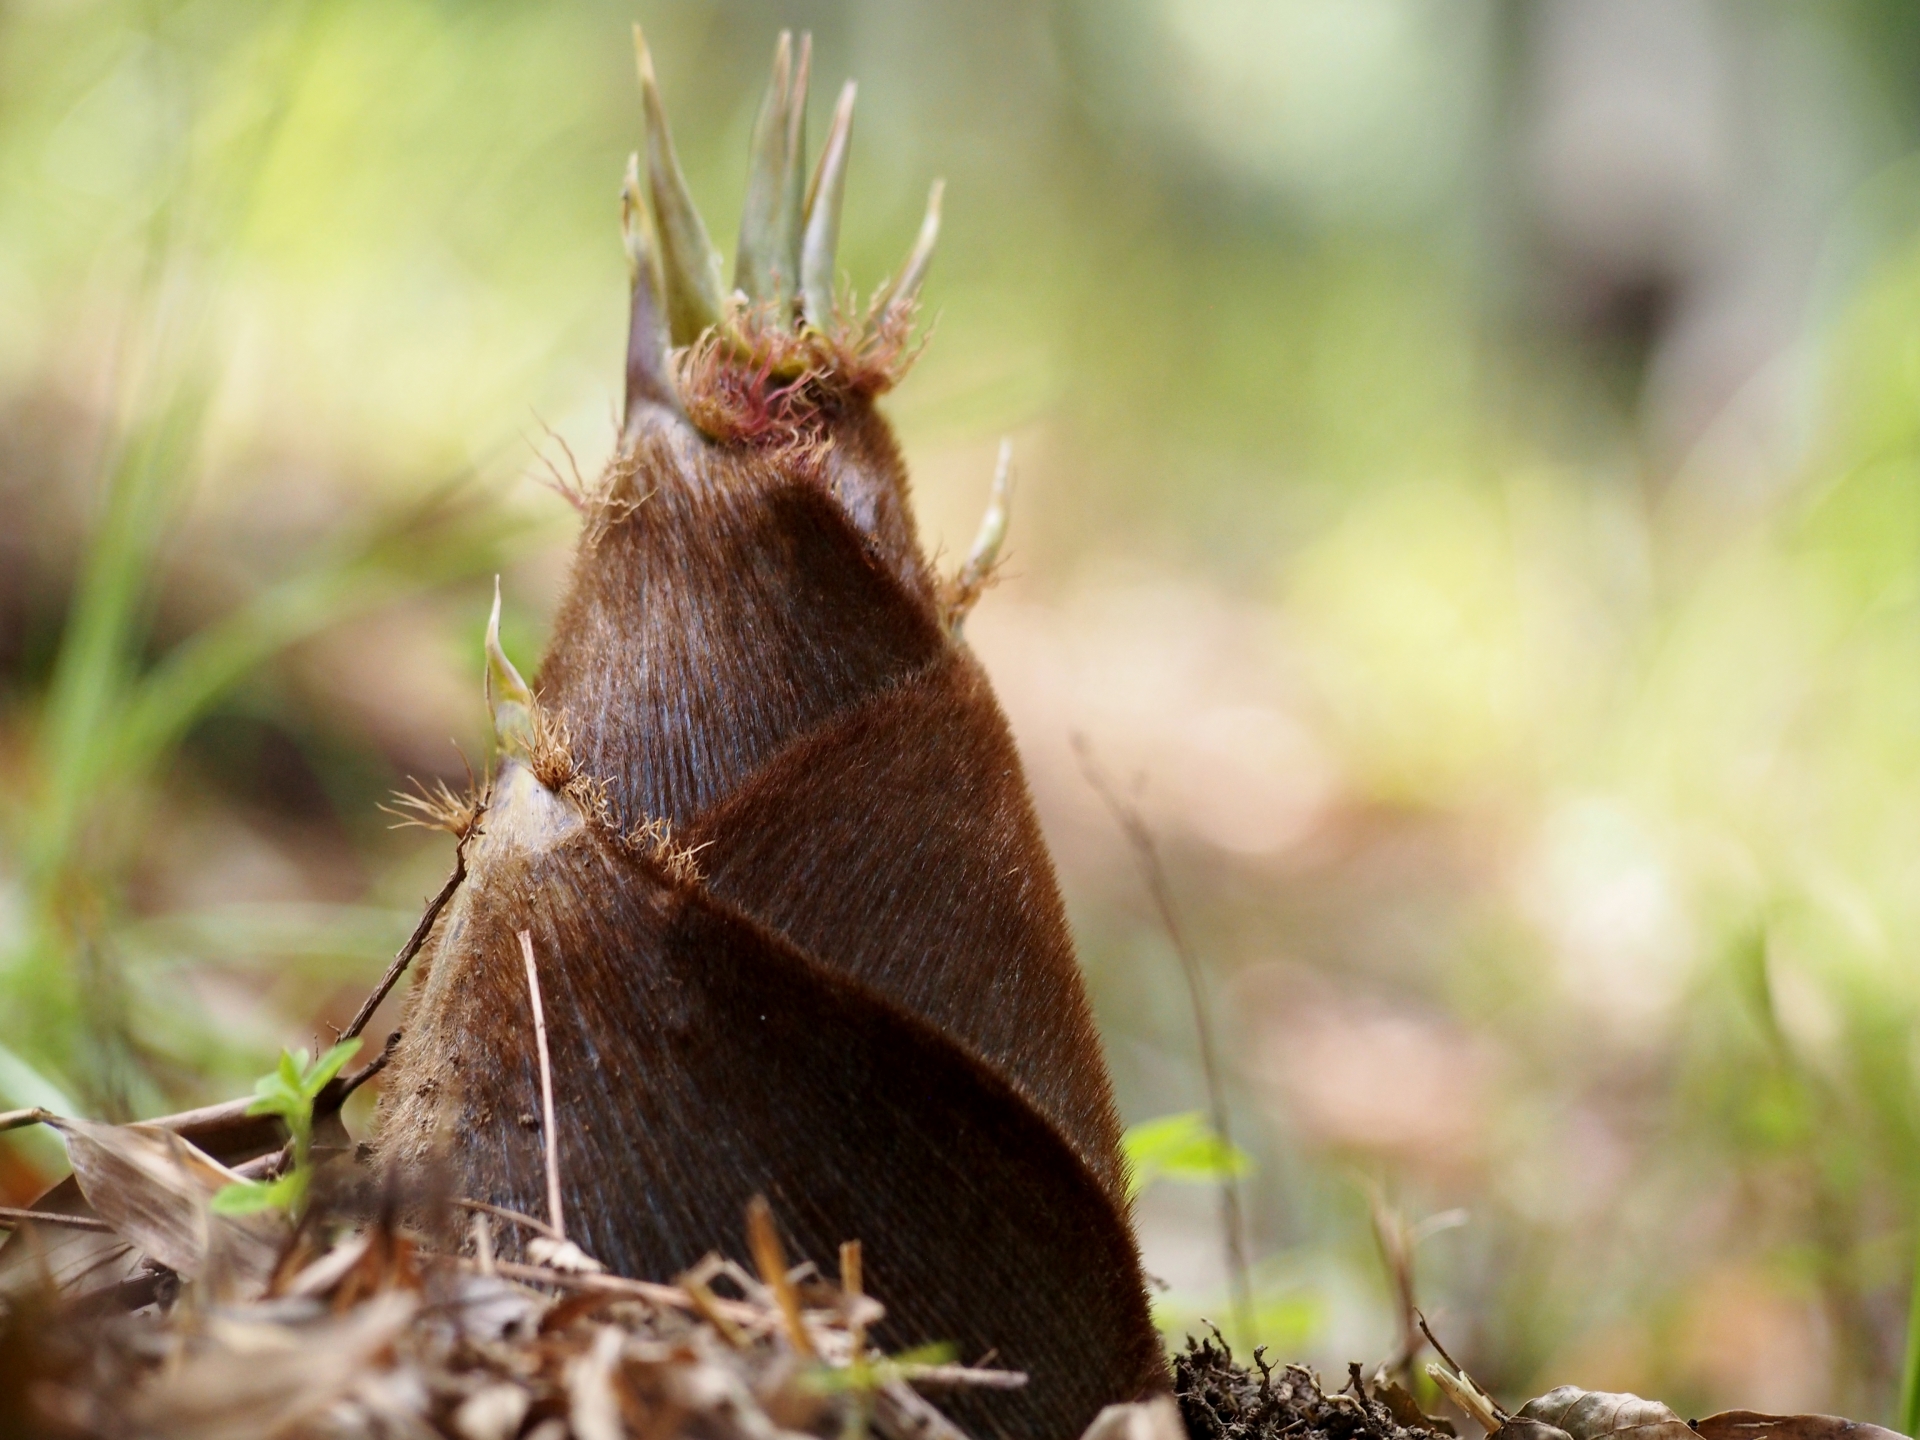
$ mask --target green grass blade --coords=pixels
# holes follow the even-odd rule
[[[1910,1437],[1920,1433],[1920,1241],[1916,1241],[1914,1277],[1910,1299],[1904,1362],[1894,1427]]]
[[[457,533],[403,558],[398,552],[408,525],[397,525],[356,556],[326,561],[263,592],[181,644],[154,668],[130,699],[113,754],[115,779],[123,781],[144,774],[230,689],[258,667],[300,640],[422,589],[484,572],[500,563],[505,549],[507,521],[494,517],[479,530]]]
[[[38,1108],[63,1116],[77,1116],[83,1113],[64,1088],[4,1044],[0,1044],[0,1110]],[[36,1167],[44,1171],[57,1172],[65,1166],[65,1148],[45,1126],[9,1131],[3,1143],[18,1147]]]

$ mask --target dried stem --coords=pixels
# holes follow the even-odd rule
[[[345,1100],[381,1071],[390,1063],[403,1032],[396,1030],[390,1033],[380,1053],[358,1070],[334,1082],[338,1087],[337,1095],[327,1097],[337,1107],[344,1104]],[[322,1108],[316,1101],[316,1112]]]
[[[1385,1366],[1404,1386],[1411,1387],[1413,1361],[1421,1345],[1414,1271],[1413,1243],[1403,1216],[1389,1202],[1382,1187],[1370,1178],[1366,1183],[1374,1236],[1397,1301],[1399,1325],[1399,1338],[1396,1350]]]
[[[612,1294],[701,1314],[701,1308],[683,1287],[630,1279],[606,1274],[563,1271],[527,1263],[495,1260],[497,1273],[507,1278],[550,1285],[559,1288]],[[713,1296],[714,1303],[720,1312],[741,1323],[752,1323],[762,1319],[762,1312],[750,1304]],[[460,1269],[477,1269],[476,1263],[462,1259],[454,1262]]]
[[[1213,1130],[1227,1147],[1232,1143],[1224,1082],[1215,1044],[1203,971],[1180,926],[1154,836],[1137,807],[1120,795],[1096,760],[1086,736],[1075,734],[1070,738],[1086,779],[1107,807],[1133,851],[1157,914],[1179,961],[1188,989]],[[1238,1178],[1230,1172],[1221,1178],[1222,1225],[1237,1328],[1246,1338],[1253,1335],[1252,1292],[1243,1235],[1243,1215]]]
[[[1422,1334],[1444,1362],[1446,1366],[1428,1365],[1427,1372],[1447,1397],[1467,1415],[1476,1421],[1489,1436],[1501,1429],[1510,1417],[1445,1350],[1429,1326],[1423,1314],[1416,1310],[1415,1316]]]
[[[498,1217],[554,1239],[564,1239],[547,1222],[514,1210],[487,1202],[466,1198],[458,1198],[453,1203],[457,1206],[468,1210]]]
[[[47,1212],[15,1207],[0,1206],[0,1228],[15,1228],[24,1223],[38,1223],[99,1232],[112,1232],[115,1227],[95,1217]]]
[[[794,1349],[805,1356],[814,1356],[814,1349],[802,1323],[799,1297],[788,1274],[785,1256],[769,1205],[764,1196],[756,1195],[748,1203],[747,1216],[750,1247],[762,1280],[772,1293]]]
[[[856,1301],[864,1295],[862,1243],[856,1239],[841,1243],[839,1254],[840,1286],[842,1293]],[[865,1341],[865,1325],[858,1317],[858,1306],[850,1306],[848,1322],[852,1357],[856,1361],[862,1356]]]
[[[518,935],[526,970],[534,1025],[541,1086],[543,1129],[545,1144],[544,1164],[548,1196],[549,1222],[556,1237],[565,1240],[565,1230],[560,1182],[558,1147],[549,1045],[530,930],[522,930]]]
[[[465,839],[456,848],[454,871],[429,904],[408,940],[348,1026],[341,1034],[341,1039],[355,1038],[363,1031],[381,1002],[385,999],[420,949],[442,909],[466,876]]]
[[[750,1341],[729,1316],[726,1308],[728,1304],[712,1292],[708,1282],[720,1269],[719,1257],[710,1254],[691,1270],[678,1277],[677,1284],[691,1308],[715,1330],[730,1349],[740,1351],[748,1348]]]

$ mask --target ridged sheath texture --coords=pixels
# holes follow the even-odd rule
[[[787,231],[750,215],[750,276],[775,299],[767,312],[729,301],[722,322],[668,350],[653,287],[688,283],[648,257],[645,223],[629,224],[636,297],[620,449],[594,496],[552,642],[463,853],[466,873],[421,950],[410,1011],[388,1076],[379,1147],[389,1161],[436,1170],[459,1195],[538,1215],[546,1211],[538,1072],[520,932],[530,934],[550,1031],[559,1169],[570,1237],[619,1273],[666,1280],[717,1248],[743,1259],[741,1216],[752,1195],[767,1196],[795,1254],[828,1264],[844,1240],[862,1241],[870,1289],[889,1311],[874,1340],[890,1349],[940,1341],[1031,1374],[1029,1386],[952,1402],[981,1433],[1068,1440],[1101,1408],[1167,1385],[1131,1230],[1111,1090],[1056,885],[1010,732],[982,668],[958,637],[956,591],[938,586],[918,546],[900,454],[871,397],[896,375],[937,217],[934,213],[894,295],[861,326],[802,319],[779,271]],[[792,171],[796,75],[784,40],[758,138],[767,177]]]

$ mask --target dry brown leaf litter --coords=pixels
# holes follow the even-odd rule
[[[873,1434],[887,1440],[952,1440],[960,1434],[920,1392],[962,1385],[1015,1386],[1024,1378],[1012,1372],[891,1360],[868,1351],[861,1336],[883,1313],[877,1301],[824,1282],[810,1266],[779,1270],[777,1286],[716,1256],[674,1285],[646,1284],[597,1273],[573,1245],[552,1247],[548,1264],[511,1264],[491,1259],[490,1216],[475,1219],[475,1257],[435,1254],[389,1226],[344,1233],[322,1250],[297,1239],[263,1288],[232,1272],[218,1286],[181,1287],[178,1302],[132,1314],[88,1317],[44,1294],[14,1307],[0,1342],[0,1435],[163,1440],[412,1436],[483,1440],[700,1436],[720,1440]]]
[[[770,1208],[757,1201],[746,1218],[757,1273],[714,1254],[670,1285],[614,1277],[549,1223],[470,1200],[443,1207],[469,1224],[467,1247],[428,1243],[393,1220],[407,1209],[393,1194],[374,1195],[365,1169],[338,1155],[334,1197],[297,1229],[276,1214],[232,1218],[209,1210],[210,1197],[239,1176],[164,1126],[52,1121],[67,1140],[84,1203],[37,1223],[9,1211],[0,1225],[24,1227],[0,1258],[0,1440],[370,1440],[374,1437],[445,1437],[449,1440],[776,1440],[873,1435],[883,1440],[965,1440],[930,1398],[953,1386],[1015,1387],[1018,1373],[878,1355],[865,1340],[883,1309],[862,1291],[860,1247],[844,1246],[836,1285],[810,1265],[788,1266]],[[1434,1440],[1454,1432],[1382,1373],[1367,1381],[1358,1365],[1334,1394],[1303,1366],[1242,1368],[1216,1336],[1175,1357],[1175,1397],[1107,1409],[1083,1440]],[[1562,1386],[1508,1414],[1451,1363],[1428,1371],[1492,1440],[1899,1440],[1891,1430],[1834,1417],[1733,1411],[1691,1422],[1656,1401]],[[492,1235],[502,1221],[529,1232],[525,1264],[495,1259]]]
[[[373,1192],[364,1168],[340,1156],[331,1169],[332,1197],[295,1228],[276,1212],[235,1218],[214,1212],[211,1198],[239,1176],[166,1127],[59,1121],[84,1203],[37,1221],[6,1217],[18,1230],[0,1261],[0,1437],[96,1437],[100,1440],[236,1440],[414,1436],[474,1440],[773,1439],[874,1434],[884,1440],[961,1440],[923,1390],[1023,1385],[1019,1373],[882,1356],[864,1338],[885,1311],[861,1290],[859,1246],[843,1248],[840,1284],[829,1284],[811,1264],[789,1268],[769,1207],[757,1202],[746,1218],[758,1275],[716,1254],[669,1286],[614,1277],[549,1223],[476,1202],[434,1207],[467,1223],[467,1246],[429,1245],[394,1219],[423,1202]],[[526,1263],[495,1260],[493,1236],[500,1221],[531,1231]]]
[[[1257,1350],[1255,1371],[1240,1366],[1217,1335],[1211,1340],[1188,1340],[1186,1351],[1175,1357],[1175,1392],[1187,1433],[1196,1440],[1435,1440],[1455,1434],[1452,1422],[1422,1413],[1409,1392],[1380,1372],[1367,1381],[1359,1365],[1351,1365],[1347,1386],[1329,1395],[1314,1372],[1298,1365],[1271,1367]],[[1871,1424],[1820,1414],[1774,1415],[1736,1409],[1696,1420],[1682,1418],[1667,1405],[1629,1394],[1590,1391],[1569,1385],[1553,1389],[1508,1414],[1449,1361],[1448,1367],[1430,1366],[1428,1371],[1448,1394],[1467,1397],[1462,1405],[1471,1430],[1484,1432],[1488,1440],[1906,1440],[1896,1432]]]

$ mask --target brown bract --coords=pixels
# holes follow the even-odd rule
[[[986,1434],[1074,1436],[1104,1407],[1166,1386],[1131,1230],[1111,1091],[1053,873],[1007,724],[979,665],[959,639],[915,532],[903,459],[874,401],[906,368],[913,291],[888,291],[861,325],[799,321],[788,298],[729,302],[718,322],[669,352],[657,316],[698,310],[698,274],[680,261],[663,309],[644,252],[637,264],[627,417],[619,453],[586,500],[586,527],[522,732],[465,844],[466,873],[422,947],[410,1012],[388,1078],[379,1145],[386,1160],[450,1174],[456,1195],[536,1214],[546,1209],[540,1078],[520,934],[539,960],[567,1238],[621,1276],[667,1280],[724,1240],[751,1196],[767,1195],[796,1252],[820,1257],[857,1238],[874,1259],[868,1287],[888,1312],[876,1340],[892,1350],[939,1341],[1027,1372],[1023,1390],[960,1396],[956,1416]],[[700,238],[671,193],[663,210],[685,247]]]

